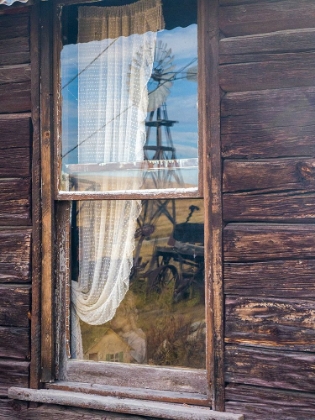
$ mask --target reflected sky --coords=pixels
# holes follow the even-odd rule
[[[185,28],[178,27],[171,30],[164,30],[157,33],[157,45],[161,42],[172,49],[174,78],[169,94],[166,100],[168,119],[176,122],[170,129],[177,159],[198,158],[198,127],[197,80],[191,77],[187,79],[187,70],[195,68],[192,72],[196,71],[197,61],[197,25],[193,24]],[[77,148],[78,138],[78,78],[78,44],[64,45],[61,54],[62,120],[62,145],[63,165],[78,163],[78,152]],[[191,179],[191,172],[189,181],[196,181]],[[154,142],[154,137],[150,142]]]

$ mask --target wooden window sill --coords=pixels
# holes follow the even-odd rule
[[[48,389],[38,390],[15,387],[11,387],[8,391],[8,397],[15,400],[21,400],[49,404],[53,404],[106,411],[133,415],[148,416],[173,420],[244,420],[244,415],[230,413],[213,411],[207,408],[198,406],[162,402],[156,401],[140,400],[128,398],[121,398],[110,396],[106,396],[69,391]]]

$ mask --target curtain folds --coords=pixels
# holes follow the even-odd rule
[[[148,94],[146,86],[152,71],[156,38],[156,32],[163,27],[161,0],[142,0],[133,4],[120,7],[79,7],[78,29],[78,155],[79,163],[133,162],[143,160],[143,146],[145,142],[145,121],[148,104]],[[72,281],[72,357],[83,358],[79,319],[93,325],[102,324],[112,319],[129,286],[129,277],[132,266],[136,221],[141,209],[140,200],[113,200],[109,201],[85,201],[80,204],[79,223],[80,274],[78,282]],[[141,185],[141,177],[116,176],[111,178],[99,175],[97,190],[119,190],[138,189]]]

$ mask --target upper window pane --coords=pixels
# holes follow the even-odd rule
[[[63,191],[122,191],[146,189],[188,188],[198,186],[197,44],[196,1],[146,0],[135,2],[125,1],[99,2],[94,6],[77,5],[64,7],[62,17],[61,85],[61,173],[59,189]]]

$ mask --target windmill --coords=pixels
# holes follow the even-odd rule
[[[143,173],[143,187],[149,189],[154,189],[177,188],[184,187],[184,182],[180,171],[176,166],[176,149],[172,140],[171,128],[179,121],[169,120],[166,101],[169,95],[174,81],[183,78],[196,82],[197,67],[192,65],[197,59],[192,60],[189,64],[177,71],[174,62],[174,56],[171,50],[164,41],[159,41],[156,46],[153,67],[150,79],[147,86],[149,98],[148,105],[148,116],[146,122],[146,141],[143,148],[144,152],[144,159],[156,166],[156,170],[148,165],[149,169]],[[164,199],[158,198],[154,200],[142,200],[142,212],[137,221],[138,225],[137,233],[138,243],[135,256],[135,266],[139,261],[140,249],[144,239],[149,237],[154,231],[158,218],[163,215],[169,219],[173,226],[176,224],[176,200],[168,198]]]

